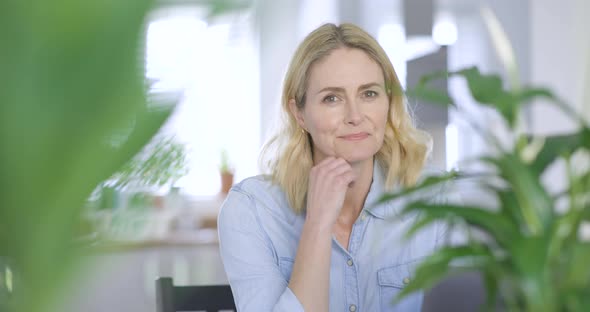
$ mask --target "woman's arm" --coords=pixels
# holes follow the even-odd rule
[[[219,240],[221,257],[234,297],[238,311],[243,312],[275,311],[294,312],[304,312],[303,307],[291,290],[287,287],[288,283],[280,271],[277,258],[270,239],[260,225],[255,202],[251,196],[235,187],[228,195],[221,209],[218,220]]]
[[[289,287],[302,304],[306,311],[329,311],[329,280],[332,237],[332,229],[342,207],[348,186],[354,178],[351,166],[344,159],[328,158],[312,168],[310,175],[307,200],[307,213],[300,240],[290,282]]]
[[[289,285],[289,287],[305,308],[305,311],[328,311],[329,305],[329,278],[331,255],[332,233],[331,228],[310,222],[306,220],[302,232]]]
[[[260,223],[256,203],[252,197],[238,188],[234,188],[229,194],[221,209],[218,222],[220,250],[225,270],[233,292],[237,307],[240,312],[259,311],[282,311],[286,312],[317,311],[328,311],[330,262],[332,238],[332,228],[342,206],[348,185],[353,179],[353,174],[349,164],[341,159],[329,158],[314,167],[311,171],[307,202],[306,220],[302,231],[289,284],[279,270],[277,257],[270,239]]]

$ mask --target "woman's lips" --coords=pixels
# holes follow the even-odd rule
[[[369,135],[369,134],[365,132],[360,132],[362,133],[356,133],[342,136],[339,138],[345,139],[343,140],[356,141],[366,139]]]

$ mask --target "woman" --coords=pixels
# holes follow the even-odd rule
[[[413,220],[395,215],[401,207],[399,203],[373,204],[384,193],[398,186],[411,185],[419,178],[430,148],[430,136],[414,127],[407,111],[399,81],[385,52],[371,36],[357,26],[325,24],[308,35],[297,49],[286,76],[282,99],[282,108],[287,118],[285,129],[269,143],[278,145],[278,154],[270,165],[271,175],[249,178],[234,186],[223,205],[219,217],[219,232],[221,256],[239,311],[420,311],[423,294],[414,294],[394,307],[392,302],[396,294],[411,280],[413,270],[418,260],[433,251],[439,236],[436,228],[425,230],[411,240],[402,238]]]

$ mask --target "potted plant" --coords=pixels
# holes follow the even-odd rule
[[[422,200],[411,200],[403,210],[403,214],[416,216],[416,222],[408,232],[408,237],[434,222],[443,222],[452,228],[456,224],[465,224],[469,234],[477,231],[478,235],[468,235],[466,242],[458,245],[444,247],[425,259],[416,270],[414,279],[398,296],[397,301],[415,291],[429,289],[444,278],[460,272],[475,271],[482,275],[487,292],[487,308],[492,309],[498,296],[506,309],[512,311],[587,311],[590,306],[590,243],[579,236],[582,222],[590,220],[590,169],[575,166],[580,159],[587,159],[590,151],[590,125],[547,89],[531,87],[520,87],[517,83],[506,89],[500,76],[483,74],[473,67],[453,72],[440,72],[424,77],[408,94],[462,112],[445,90],[436,90],[429,86],[431,81],[443,77],[459,77],[465,79],[472,96],[479,104],[495,110],[504,121],[513,143],[506,146],[493,133],[474,124],[473,128],[493,147],[494,152],[473,160],[489,169],[476,172],[454,172],[427,178],[415,185],[399,192],[383,195],[382,202],[410,195],[427,188],[466,180],[493,195],[497,201],[495,209],[474,204],[448,203],[434,203]],[[523,132],[519,124],[521,108],[535,98],[544,98],[565,112],[579,126],[575,132],[565,135],[545,137]],[[541,181],[549,166],[561,161],[564,169],[560,172],[568,179],[565,188],[556,194],[550,193]],[[451,263],[461,263],[455,267]]]
[[[128,162],[106,182],[111,186],[122,190],[127,189],[158,188],[166,187],[172,189],[177,181],[188,173],[188,167],[186,149],[184,145],[176,141],[175,137],[167,136],[157,137],[132,159]]]
[[[221,151],[220,163],[219,168],[221,180],[221,194],[226,195],[229,191],[233,185],[234,179],[234,169],[230,164],[228,154],[225,149]]]
[[[103,209],[112,209],[122,205],[122,192],[131,197],[126,200],[127,206],[139,208],[150,205],[150,196],[145,193],[154,192],[166,188],[168,193],[178,193],[178,188],[174,186],[177,181],[188,173],[186,147],[171,136],[157,136],[148,144],[133,158],[126,163],[108,179],[101,183],[97,191],[98,195],[98,208]],[[156,196],[154,206],[164,206],[160,196]]]

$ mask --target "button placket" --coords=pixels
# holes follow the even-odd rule
[[[358,305],[360,303],[359,298],[359,285],[357,267],[358,263],[355,263],[354,256],[358,251],[362,243],[363,236],[367,228],[368,222],[361,222],[366,219],[368,215],[363,211],[357,220],[353,225],[351,233],[348,253],[349,257],[346,259],[347,267],[345,267],[345,285],[346,301],[350,312],[354,312],[359,310]]]
[[[360,218],[362,222],[363,221],[367,218],[367,213],[363,211]]]

